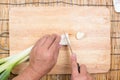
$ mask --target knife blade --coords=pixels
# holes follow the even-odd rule
[[[73,51],[69,41],[71,41],[67,39],[70,37],[67,37],[65,32],[64,31],[65,38],[68,44],[68,46],[71,52],[71,55],[73,55]],[[79,74],[80,72],[80,66],[78,62],[77,65]]]
[[[69,48],[71,52],[72,55],[73,53],[73,51],[69,41],[67,37],[65,32],[64,31],[65,38],[69,47]]]

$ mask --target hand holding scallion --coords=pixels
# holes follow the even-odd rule
[[[13,79],[14,80],[38,80],[49,72],[51,72],[49,71],[53,68],[57,61],[59,51],[60,47],[59,43],[60,41],[60,36],[59,36],[55,34],[51,35],[47,35],[42,38],[36,42],[36,43],[31,52],[30,57],[30,63],[28,67],[23,71],[24,72],[20,74],[20,75]]]

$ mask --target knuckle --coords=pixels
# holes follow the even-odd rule
[[[47,58],[49,61],[53,61],[53,59],[52,55],[48,53],[47,56]]]

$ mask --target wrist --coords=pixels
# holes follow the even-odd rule
[[[41,74],[39,74],[33,70],[30,66],[28,66],[25,71],[26,74],[26,71],[29,77],[30,75],[31,80],[38,80],[42,77]]]
[[[35,76],[37,76],[37,77],[42,78],[44,76],[44,71],[38,70],[37,68],[30,65],[28,67],[27,69],[33,73],[34,73]],[[36,68],[36,69],[35,68]],[[40,68],[39,68],[40,69]],[[36,69],[37,69],[37,70]]]
[[[23,72],[13,79],[14,80],[39,80],[42,76],[34,71],[29,65]]]

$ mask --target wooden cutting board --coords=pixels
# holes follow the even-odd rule
[[[63,34],[63,30],[69,34],[70,39],[73,50],[77,55],[77,59],[80,64],[86,64],[87,68],[90,73],[102,73],[107,72],[110,68],[110,19],[109,14],[110,16],[108,9],[104,7],[16,7],[10,9],[9,18],[10,23],[9,21],[10,39],[10,54],[12,55],[21,51],[33,45],[40,38],[44,35],[47,34],[57,33],[58,34]],[[70,74],[71,72],[69,49],[65,46],[63,46],[60,51],[59,57],[56,65],[49,74]],[[15,73],[20,73],[28,64],[29,63],[23,63],[17,67],[12,71]],[[85,35],[82,39],[78,40],[77,40],[75,36],[78,31],[86,33],[85,34]]]

